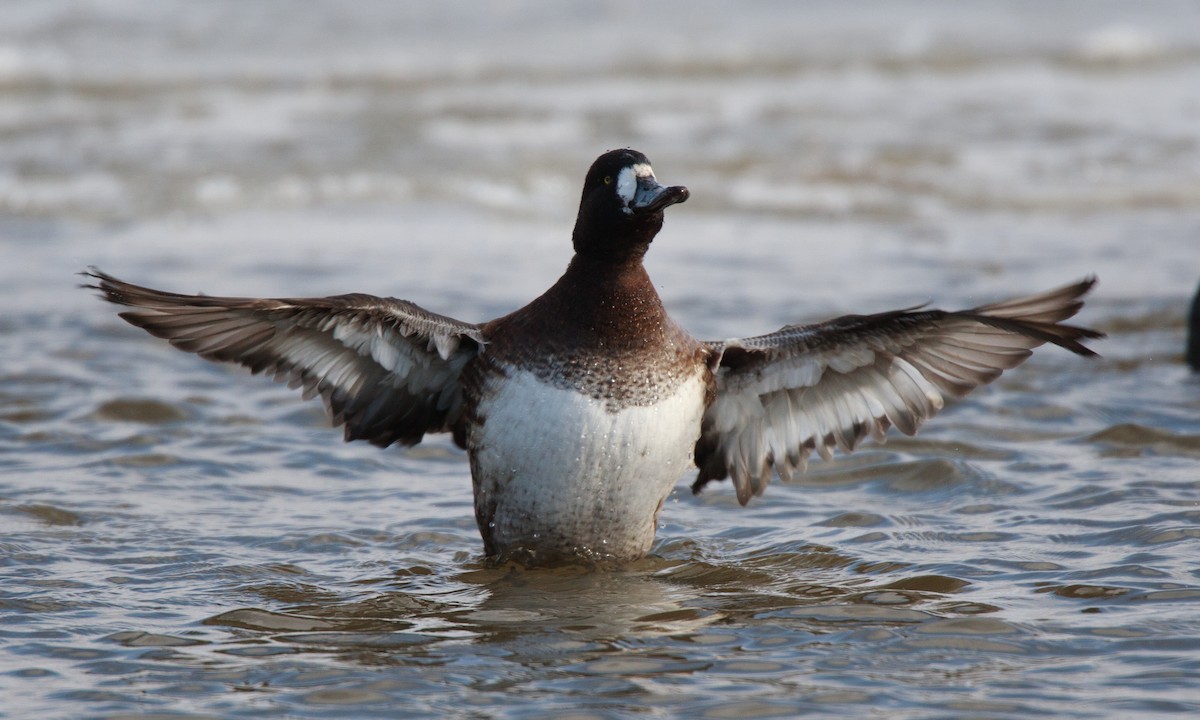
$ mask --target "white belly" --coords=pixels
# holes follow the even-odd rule
[[[534,552],[541,561],[562,555],[631,559],[643,556],[653,541],[658,510],[680,476],[692,465],[694,445],[699,436],[706,389],[701,371],[678,385],[675,392],[651,405],[610,411],[604,402],[577,392],[553,387],[527,373],[510,371],[496,394],[480,403],[476,413],[484,422],[471,428],[469,440],[477,516],[490,554],[503,554],[518,549]]]

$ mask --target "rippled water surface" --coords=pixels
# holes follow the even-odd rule
[[[1200,383],[1182,364],[1186,308],[1200,276],[1200,12],[1193,3],[804,3],[383,4],[10,0],[0,27],[0,658],[0,717],[786,717],[804,713],[854,717],[1141,717],[1200,712]],[[360,291],[407,298],[436,311],[475,321],[513,310],[552,283],[569,258],[568,237],[584,169],[600,151],[624,144],[646,151],[663,181],[689,185],[693,199],[672,209],[647,265],[672,313],[701,338],[763,333],[790,322],[918,304],[967,306],[1099,274],[1101,281],[1080,320],[1109,333],[1092,362],[1052,348],[946,411],[921,433],[824,463],[741,509],[726,483],[694,498],[683,481],[667,503],[652,558],[618,570],[488,568],[472,517],[467,461],[444,437],[404,451],[343,444],[316,406],[268,382],[176,352],[127,325],[75,283],[87,264],[164,289],[243,295],[305,295]]]

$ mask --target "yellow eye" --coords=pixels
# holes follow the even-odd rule
[[[607,185],[611,185],[613,181],[613,179],[611,175],[609,176],[605,176],[603,180],[604,184]]]

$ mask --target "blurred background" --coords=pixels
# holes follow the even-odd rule
[[[946,282],[999,293],[1020,277],[1020,291],[1098,271],[1106,295],[1184,294],[1197,278],[1196,210],[1200,205],[1200,20],[1193,2],[1060,2],[739,3],[380,3],[186,2],[8,1],[0,34],[0,241],[14,250],[5,286],[41,304],[64,289],[64,272],[93,262],[120,274],[195,287],[202,279],[231,277],[246,291],[362,289],[439,299],[458,288],[473,288],[466,306],[445,308],[469,316],[521,303],[563,266],[583,170],[603,150],[630,145],[648,153],[665,181],[689,185],[694,199],[676,214],[654,257],[667,269],[689,259],[695,283],[671,283],[676,302],[694,302],[698,286],[715,287],[732,260],[751,264],[760,283],[729,279],[726,291],[739,295],[762,283],[794,313],[824,310],[850,288],[868,303],[895,295],[943,296]],[[246,272],[265,265],[283,277],[265,285]],[[527,284],[495,271],[497,262],[530,277]],[[806,294],[774,292],[800,282]]]
[[[1200,275],[1200,6],[1190,0],[903,2],[450,2],[5,0],[0,5],[0,464],[0,716],[361,717],[402,711],[409,716],[783,716],[803,712],[975,717],[1197,714],[1200,385],[1182,366],[1185,314]],[[654,559],[613,575],[508,574],[482,566],[465,458],[442,437],[405,452],[342,444],[317,407],[268,382],[167,350],[76,286],[87,265],[164,290],[281,297],[358,291],[398,297],[464,320],[484,320],[517,308],[550,285],[566,265],[582,176],[597,154],[624,145],[646,152],[662,182],[689,186],[692,199],[673,209],[646,262],[670,312],[700,338],[766,333],[785,323],[920,304],[958,308],[1100,276],[1080,321],[1109,332],[1094,363],[1052,349],[946,412],[920,435],[830,462],[742,511],[725,485],[693,498],[682,484],[664,511]]]

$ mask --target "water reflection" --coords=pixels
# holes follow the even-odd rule
[[[799,717],[1135,717],[1200,714],[1200,573],[1196,568],[1200,389],[1185,354],[1200,232],[1199,52],[1194,12],[1174,2],[792,3],[585,5],[308,2],[302,10],[271,4],[10,0],[0,27],[0,281],[0,688],[12,717]],[[460,318],[498,317],[545,290],[565,265],[581,168],[601,151],[626,144],[647,150],[663,177],[693,189],[687,212],[669,219],[647,262],[670,311],[697,336],[720,338],[794,322],[924,303],[965,307],[1095,272],[1102,278],[1085,320],[1108,333],[1099,362],[1081,365],[1049,352],[953,407],[920,434],[822,464],[742,510],[725,483],[693,498],[682,483],[664,510],[653,557],[630,567],[528,571],[482,565],[463,454],[437,439],[406,453],[343,445],[317,409],[279,388],[196,361],[136,335],[73,285],[88,263],[191,292],[323,295],[354,290],[404,297]]]
[[[800,568],[830,567],[831,549],[817,546],[722,565],[687,556],[687,546],[667,546],[664,553],[619,570],[570,567],[537,570],[469,565],[455,575],[400,572],[370,584],[402,587],[350,601],[300,603],[281,612],[247,607],[208,618],[205,625],[227,628],[233,636],[221,642],[220,655],[273,661],[322,654],[365,668],[385,667],[416,672],[373,682],[346,669],[319,682],[319,696],[306,695],[302,704],[342,701],[359,706],[407,695],[418,703],[431,684],[470,677],[466,691],[489,693],[553,688],[566,701],[597,710],[653,688],[667,708],[685,701],[678,693],[708,685],[709,677],[765,683],[778,689],[754,698],[736,691],[703,711],[718,716],[733,712],[774,716],[803,705],[818,708],[880,700],[877,690],[839,685],[847,675],[900,675],[920,683],[961,674],[985,674],[1038,651],[1028,628],[991,615],[1001,609],[956,599],[971,583],[954,577],[916,574],[878,582],[869,578],[840,585],[797,581]],[[187,640],[132,633],[109,638],[129,646],[186,648]],[[285,678],[284,687],[259,690],[286,694],[299,683],[316,681],[273,668],[272,676]]]
[[[244,588],[264,598],[292,601],[280,612],[251,607],[228,611],[204,620],[205,625],[253,631],[263,641],[332,652],[393,651],[414,645],[465,641],[503,645],[526,661],[568,647],[580,652],[584,645],[609,645],[660,638],[680,640],[719,633],[720,625],[770,623],[786,617],[794,628],[808,624],[813,632],[846,623],[885,625],[931,622],[948,615],[974,615],[998,609],[953,598],[972,584],[964,579],[935,575],[912,575],[898,579],[866,577],[840,585],[812,583],[812,569],[842,567],[857,562],[822,546],[811,546],[796,550],[761,550],[732,564],[717,564],[696,558],[654,556],[617,570],[578,565],[547,569],[528,569],[512,565],[493,567],[480,564],[451,575],[417,574],[415,583],[389,576],[366,584],[406,587],[340,602],[319,589],[293,585],[284,594],[274,585]],[[141,634],[128,636],[142,642]]]

